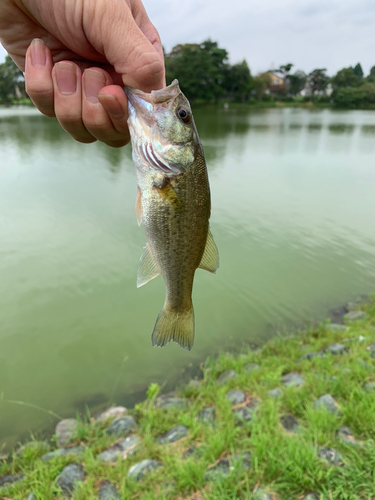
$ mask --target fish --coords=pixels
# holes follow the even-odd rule
[[[152,335],[152,346],[163,347],[172,341],[190,351],[194,342],[195,329],[192,293],[195,270],[200,268],[215,274],[219,266],[219,254],[209,227],[211,211],[211,199],[208,175],[203,150],[194,121],[190,104],[180,89],[178,80],[174,80],[170,85],[162,89],[146,93],[130,87],[125,87],[129,113],[128,123],[132,146],[132,155],[136,170],[137,180],[136,217],[139,226],[143,224],[147,242],[140,260],[137,278],[137,287],[143,286],[158,275],[162,275],[166,289],[165,302],[157,318]]]

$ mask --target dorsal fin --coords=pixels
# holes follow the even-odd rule
[[[213,237],[211,232],[209,228],[207,237],[206,246],[200,263],[199,268],[206,270],[212,273],[215,273],[219,266],[219,257],[218,250],[213,238]]]
[[[144,251],[141,257],[138,269],[137,284],[138,288],[149,282],[151,280],[156,277],[160,274],[156,263],[149,246],[147,242]]]

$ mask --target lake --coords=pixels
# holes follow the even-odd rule
[[[375,112],[289,109],[256,110],[245,108],[198,107],[194,114],[207,159],[212,192],[211,229],[220,252],[220,268],[216,275],[197,270],[193,295],[197,335],[191,353],[174,344],[162,349],[152,348],[150,337],[157,315],[164,302],[164,281],[159,277],[140,289],[136,288],[137,265],[146,241],[142,227],[137,226],[134,210],[136,183],[130,145],[117,151],[99,143],[85,145],[74,142],[53,120],[42,116],[34,109],[0,109],[0,443],[9,447],[33,432],[53,428],[58,419],[47,411],[69,418],[88,408],[92,411],[112,402],[130,406],[142,399],[149,384],[156,381],[167,389],[192,374],[208,355],[242,346],[244,342],[257,345],[278,333],[327,318],[329,309],[375,289]]]

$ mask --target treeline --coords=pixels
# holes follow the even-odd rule
[[[365,76],[360,63],[353,67],[343,68],[335,75],[330,77],[324,68],[315,69],[308,74],[300,70],[294,70],[294,65],[290,63],[281,66],[277,69],[253,76],[246,61],[230,65],[227,50],[219,47],[217,43],[209,39],[199,44],[178,44],[165,56],[166,76],[168,85],[175,77],[179,80],[181,88],[189,99],[196,102],[209,102],[216,103],[222,100],[246,103],[260,103],[266,101],[311,101],[324,103],[339,107],[354,108],[364,108],[375,107],[375,66],[371,68],[369,75]],[[0,64],[0,103],[5,104],[22,100],[26,97],[23,75],[8,55],[4,63]],[[282,84],[275,83],[275,75],[280,78]]]
[[[217,102],[223,99],[235,102],[246,102],[253,103],[265,101],[309,101],[329,103],[337,107],[363,108],[375,105],[375,65],[371,70],[369,75],[365,76],[359,62],[355,67],[344,68],[332,77],[328,75],[325,68],[316,68],[308,74],[300,70],[292,71],[294,65],[290,63],[281,66],[271,72],[266,72],[253,76],[246,60],[233,65],[229,64],[227,51],[211,40],[207,40],[199,44],[181,44],[174,47],[169,54],[165,54],[166,75],[168,85],[175,77],[179,80],[181,87],[186,95],[190,100],[203,102]],[[276,86],[273,81],[273,73],[281,77],[284,83]]]
[[[9,104],[15,101],[26,97],[24,79],[22,71],[16,66],[11,58],[7,55],[4,62],[0,64],[0,103],[5,104]]]

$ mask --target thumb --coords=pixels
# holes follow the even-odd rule
[[[96,3],[95,13],[85,19],[89,20],[84,30],[89,36],[90,43],[100,52],[104,54],[109,63],[114,67],[116,72],[122,76],[123,83],[147,92],[165,87],[165,79],[164,62],[157,50],[138,26],[128,5],[124,0],[114,0],[109,1],[103,0]],[[151,22],[146,35],[150,36],[150,31],[154,30],[153,38],[161,39]]]

